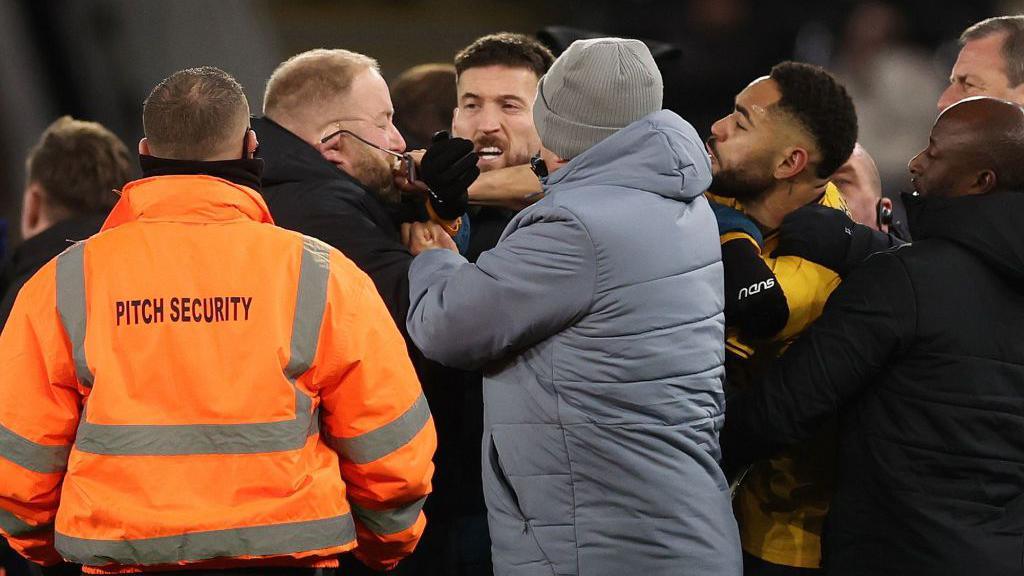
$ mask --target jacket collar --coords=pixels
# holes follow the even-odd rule
[[[244,220],[273,224],[273,219],[261,195],[251,188],[231,182],[225,179],[207,175],[178,174],[145,178],[131,182],[124,187],[119,200],[104,223],[102,230],[107,230],[128,222],[152,220],[211,223]]]
[[[360,183],[338,167],[328,161],[312,146],[287,129],[267,117],[251,119],[251,125],[259,136],[260,145],[256,152],[256,156],[267,162],[263,180],[267,186],[283,182],[306,181],[313,179],[335,179],[339,177],[350,180],[361,187]]]
[[[257,157],[265,161],[265,169],[262,179],[264,185],[270,190],[279,184],[301,183],[305,186],[311,181],[342,181],[351,187],[361,190],[385,208],[388,204],[379,197],[379,193],[365,186],[358,180],[324,158],[318,150],[287,129],[267,117],[251,119],[252,128],[259,134],[260,146],[256,152]]]
[[[702,139],[691,125],[672,111],[660,109],[616,131],[571,160],[544,180],[545,190],[596,185],[639,189],[671,199],[688,202],[705,191],[712,181],[710,161]]]
[[[20,275],[35,271],[74,242],[88,238],[99,230],[104,218],[103,214],[91,214],[63,220],[21,243],[11,254],[3,270],[4,278],[0,279],[0,284]]]
[[[258,158],[215,161],[176,160],[145,155],[140,155],[140,163],[144,178],[169,175],[190,175],[203,174],[225,179],[236,184],[259,191],[263,169],[263,160]]]

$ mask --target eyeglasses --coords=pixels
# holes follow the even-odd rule
[[[365,139],[346,129],[340,129],[322,138],[320,141],[323,144],[338,136],[345,135],[351,136],[360,142],[375,149],[397,158],[404,159],[408,156],[381,147]]]
[[[324,144],[336,137],[344,135],[350,136],[362,143],[377,150],[387,154],[402,161],[408,181],[412,182],[416,180],[416,167],[415,162],[410,154],[401,154],[381,147],[369,141],[346,129],[340,129],[322,138],[320,142]]]

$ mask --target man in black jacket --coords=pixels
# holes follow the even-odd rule
[[[17,247],[0,269],[0,329],[4,325],[20,288],[37,270],[75,241],[85,239],[98,231],[107,213],[117,200],[115,190],[131,179],[133,162],[127,148],[119,138],[100,124],[78,120],[65,115],[50,125],[30,151],[26,162],[27,182],[23,197],[21,232],[24,242]]]
[[[252,120],[252,126],[261,139],[258,156],[264,159],[263,194],[277,224],[317,238],[339,249],[371,277],[398,326],[403,326],[408,305],[407,269],[412,257],[400,242],[399,232],[387,208],[398,201],[389,156],[354,137],[338,134],[326,142],[320,140],[343,128],[374,145],[401,154],[406,144],[392,122],[393,109],[387,86],[372,58],[344,50],[314,50],[297,55],[280,65],[269,79],[264,99],[264,118]]]
[[[992,97],[960,101],[943,112],[933,128],[928,147],[909,163],[918,196],[905,197],[915,244],[875,255],[850,273],[830,299],[822,316],[756,387],[730,400],[722,440],[726,468],[733,468],[812,435],[817,428],[838,412],[841,428],[838,485],[826,526],[824,563],[830,575],[897,574],[1021,574],[1024,549],[1024,340],[1019,336],[1024,316],[1024,163],[1024,108]]]
[[[438,435],[434,489],[425,506],[429,524],[416,551],[400,564],[394,574],[458,574],[474,568],[463,569],[465,544],[458,544],[467,532],[461,513],[468,508],[483,511],[479,454],[481,437],[464,434],[465,421],[473,416],[463,373],[425,360],[406,335],[405,320],[409,305],[408,269],[413,257],[402,243],[397,218],[400,195],[394,183],[396,173],[391,153],[404,153],[406,143],[394,125],[391,95],[374,59],[351,51],[318,49],[302,53],[279,65],[268,82],[264,99],[264,117],[251,120],[260,140],[258,155],[264,160],[263,193],[276,224],[317,238],[335,247],[369,275],[406,340],[434,417]],[[464,203],[467,185],[478,172],[470,141],[454,139],[439,146],[454,154],[425,155],[419,172],[432,189],[447,198],[461,196]],[[363,574],[368,570],[357,561],[344,557],[338,574]],[[469,528],[469,537],[482,541],[483,556],[489,560],[486,534]],[[456,212],[465,212],[465,203]]]

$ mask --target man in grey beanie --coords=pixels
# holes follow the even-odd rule
[[[711,181],[710,162],[696,130],[676,114],[662,109],[662,78],[647,48],[639,41],[605,38],[574,42],[541,80],[533,112],[549,171],[543,199],[515,216],[497,245],[471,265],[458,255],[446,234],[426,223],[408,231],[415,258],[410,269],[411,306],[407,322],[410,336],[426,355],[450,366],[484,369],[485,423],[483,474],[496,575],[694,574],[739,576],[741,569],[740,547],[725,480],[718,467],[718,433],[723,421],[723,278],[716,222],[703,193]]]

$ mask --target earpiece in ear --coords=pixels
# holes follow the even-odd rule
[[[888,226],[892,224],[893,220],[893,210],[883,203],[883,199],[879,199],[876,205],[876,215],[877,221],[880,226]]]

